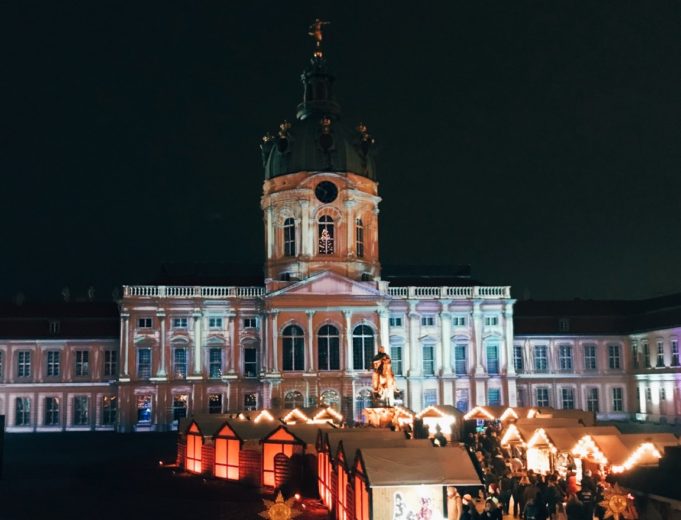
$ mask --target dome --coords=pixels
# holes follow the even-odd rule
[[[261,146],[263,163],[266,179],[301,171],[350,172],[376,180],[372,148],[373,140],[364,124],[359,123],[354,128],[341,122],[341,110],[333,94],[334,77],[327,72],[325,60],[319,56],[314,56],[310,65],[301,76],[304,88],[303,100],[298,106],[296,119],[293,123],[283,122],[276,136],[266,135]]]

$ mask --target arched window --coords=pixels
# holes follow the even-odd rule
[[[334,224],[333,220],[330,216],[327,215],[320,217],[318,226],[319,236],[319,254],[326,255],[334,254]]]
[[[325,325],[318,330],[318,366],[319,370],[340,370],[339,340],[339,336],[338,329],[331,325]]]
[[[295,222],[293,218],[287,218],[284,222],[283,232],[284,234],[284,255],[291,257],[296,255],[296,245],[295,226]]]
[[[302,408],[304,405],[304,397],[302,393],[298,391],[290,391],[285,394],[284,401],[284,408],[287,409]]]
[[[374,331],[367,325],[358,325],[353,332],[353,368],[356,370],[369,370],[371,367],[371,363],[374,352]]]
[[[283,356],[283,370],[288,371],[300,371],[304,370],[304,338],[302,329],[298,326],[294,325],[289,325],[284,329],[282,334]]]
[[[355,399],[355,419],[361,419],[362,415],[362,410],[372,406],[372,393],[370,389],[366,389],[366,388],[359,391]]]
[[[329,406],[335,410],[340,412],[340,398],[339,393],[335,390],[327,390],[321,393],[320,400],[320,404]]]
[[[356,253],[357,257],[364,257],[364,228],[362,220],[358,218],[356,221]]]

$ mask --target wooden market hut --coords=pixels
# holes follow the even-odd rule
[[[416,418],[422,420],[424,425],[427,429],[429,438],[433,438],[437,432],[438,425],[442,433],[448,441],[457,441],[461,439],[463,434],[463,422],[464,413],[453,406],[449,405],[431,405],[416,414]]]
[[[352,492],[353,497],[352,510],[355,520],[391,520],[397,517],[407,518],[411,515],[422,515],[427,518],[446,518],[446,486],[469,487],[477,487],[483,485],[466,449],[460,445],[445,448],[363,448],[358,450],[354,463]],[[347,517],[339,517],[343,520]]]

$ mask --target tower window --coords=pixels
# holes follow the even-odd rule
[[[326,255],[334,254],[334,224],[333,219],[329,216],[322,216],[319,220],[319,254]]]
[[[362,220],[358,218],[356,221],[356,251],[357,257],[364,257],[364,228]]]
[[[318,366],[319,370],[339,370],[340,366],[339,333],[336,327],[329,325],[325,325],[318,331]]]
[[[289,257],[295,256],[296,252],[295,222],[293,218],[287,218],[284,222],[284,255]]]

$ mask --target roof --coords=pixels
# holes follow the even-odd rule
[[[118,306],[115,302],[52,302],[48,303],[24,303],[20,305],[5,303],[0,303],[0,339],[24,339],[28,340],[39,339],[118,339],[120,332],[120,322]]]
[[[256,423],[252,421],[246,420],[235,419],[226,414],[199,414],[182,419],[179,424],[179,431],[184,433],[187,429],[192,421],[196,422],[203,436],[207,438],[215,436],[226,423],[242,441],[255,440],[259,440],[266,436],[282,424],[278,422],[269,422],[265,421]]]
[[[366,448],[360,449],[358,456],[361,460],[370,487],[421,485],[440,485],[477,486],[481,485],[480,478],[466,449],[460,446],[453,446],[444,448]]]
[[[325,432],[325,437],[328,442],[331,452],[331,456],[334,460],[337,457],[340,441],[347,441],[348,443],[365,442],[369,443],[375,440],[385,440],[395,438],[399,438],[404,439],[404,434],[386,429],[370,428],[346,428],[342,429],[332,429]],[[353,439],[357,437],[357,442]],[[352,456],[355,456],[353,451]]]

